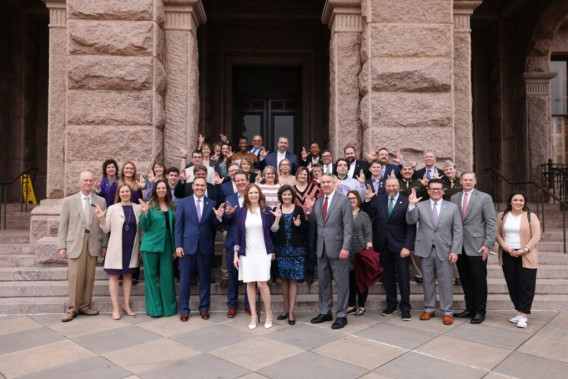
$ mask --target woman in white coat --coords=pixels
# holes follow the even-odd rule
[[[131,202],[131,186],[125,183],[118,185],[117,191],[119,195],[120,202],[110,206],[107,210],[103,212],[97,205],[96,212],[101,228],[106,233],[111,232],[105,259],[104,267],[109,277],[109,289],[113,306],[112,319],[119,320],[121,316],[118,300],[119,284],[119,276],[123,275],[123,299],[122,309],[128,316],[136,316],[130,305],[130,299],[132,284],[132,273],[136,271],[139,266],[140,227],[139,222],[141,214],[140,206]]]

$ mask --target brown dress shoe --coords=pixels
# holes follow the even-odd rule
[[[235,307],[230,307],[227,312],[227,317],[230,318],[234,318],[236,316],[237,310]]]
[[[222,279],[220,282],[221,289],[222,288],[224,288],[228,287],[228,280],[226,279]]]
[[[189,314],[187,313],[184,313],[180,314],[180,321],[185,322],[187,322],[189,318]]]
[[[435,313],[423,312],[420,316],[420,320],[428,320],[435,316]]]
[[[80,308],[78,314],[88,316],[94,316],[99,314],[99,311],[89,308]]]
[[[444,315],[443,318],[443,324],[445,325],[449,325],[453,324],[453,317],[448,315]]]
[[[61,321],[64,322],[68,322],[75,318],[76,316],[77,315],[73,312],[69,311],[62,317]]]
[[[210,317],[209,312],[205,311],[206,312],[201,312],[200,314],[202,319],[204,320],[208,320]]]

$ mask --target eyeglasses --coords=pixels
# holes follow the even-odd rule
[[[443,191],[443,188],[430,188],[427,190],[432,191]]]

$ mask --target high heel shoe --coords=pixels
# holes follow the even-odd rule
[[[136,313],[131,310],[129,311],[131,312],[128,311],[124,305],[123,304],[122,309],[124,314],[132,317],[136,317]]]
[[[113,320],[119,320],[121,319],[121,315],[119,311],[117,316],[116,317],[114,311],[111,316]]]
[[[257,327],[257,323],[258,317],[255,312],[254,314],[251,314],[251,321],[248,326],[251,330],[256,328]]]
[[[264,327],[267,329],[272,327],[273,325],[272,320],[273,322],[273,314],[271,313],[269,314],[267,314],[266,317]]]
[[[277,320],[280,320],[278,321],[288,319],[289,315],[289,313],[285,313],[287,314],[279,315],[277,318]]]

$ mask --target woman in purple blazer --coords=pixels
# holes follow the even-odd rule
[[[239,279],[247,284],[247,292],[250,304],[251,316],[250,329],[256,328],[258,319],[256,311],[256,285],[259,289],[266,311],[265,329],[272,327],[272,318],[270,292],[267,282],[270,278],[271,261],[275,259],[275,249],[270,236],[271,229],[277,229],[278,224],[274,225],[275,219],[275,213],[265,206],[261,189],[255,184],[249,184],[244,191],[244,200],[243,207],[238,209],[235,233],[234,256],[233,263],[239,272]]]

